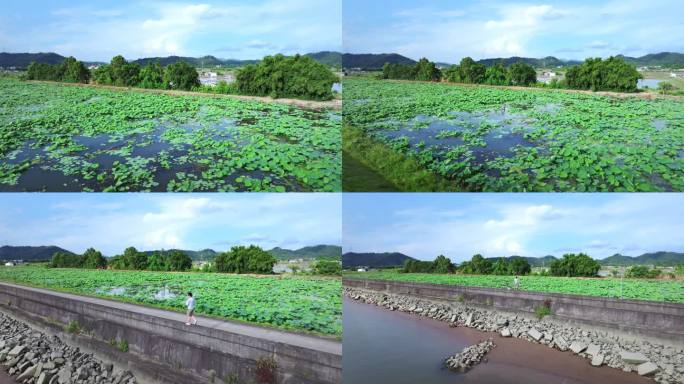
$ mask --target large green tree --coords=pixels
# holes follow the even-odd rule
[[[191,257],[184,252],[177,250],[171,250],[166,257],[167,265],[167,269],[170,271],[186,271],[192,269],[192,261]]]
[[[106,258],[102,254],[102,253],[98,251],[93,248],[88,248],[83,255],[83,268],[90,269],[107,269],[107,262]]]
[[[163,80],[167,87],[172,89],[189,90],[200,86],[199,75],[196,69],[184,61],[178,61],[167,66],[164,71]]]
[[[439,255],[433,262],[432,273],[453,273],[455,269],[450,259],[443,255]]]
[[[509,66],[508,71],[508,76],[507,80],[511,85],[524,86],[529,86],[537,82],[536,76],[536,72],[534,68],[527,64],[523,62],[517,62]]]
[[[508,85],[508,80],[506,74],[506,69],[503,64],[503,63],[499,62],[486,69],[484,83],[491,85]]]
[[[438,81],[441,77],[441,71],[437,68],[435,63],[431,62],[426,58],[421,58],[416,65],[415,72],[415,80],[424,81]]]
[[[550,273],[555,276],[580,277],[592,277],[596,276],[600,268],[600,264],[589,256],[583,253],[575,254],[569,253],[571,254],[566,254],[560,259],[553,261],[550,266]]]
[[[272,254],[255,245],[250,245],[249,247],[241,246],[233,246],[230,251],[219,254],[215,260],[215,264],[217,272],[236,273],[251,273],[268,274],[272,273],[274,265],[277,261]]]
[[[269,96],[275,98],[291,97],[318,100],[328,100],[333,98],[332,87],[335,82],[339,81],[338,77],[333,74],[328,67],[307,56],[296,55],[291,56],[278,55],[266,56],[259,63],[245,66],[236,73],[236,86],[239,92],[243,94],[261,96]]]

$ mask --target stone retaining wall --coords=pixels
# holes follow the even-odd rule
[[[550,304],[553,319],[614,329],[631,334],[653,337],[666,341],[673,341],[684,344],[684,304],[634,300],[622,300],[609,298],[509,290],[461,286],[392,281],[357,279],[342,279],[345,287],[358,288],[429,299],[449,301],[458,301],[499,310],[518,312],[534,313],[535,308]]]
[[[0,283],[0,309],[27,320],[58,331],[71,322],[76,322],[83,331],[83,336],[70,338],[89,349],[108,354],[112,359],[122,360],[134,371],[159,382],[176,384],[207,383],[233,383],[242,382],[269,383],[263,379],[269,376],[269,369],[258,368],[274,360],[277,368],[270,370],[274,377],[270,382],[289,384],[324,384],[341,382],[341,342],[241,324],[235,324],[234,328],[246,330],[250,332],[227,331],[220,325],[232,323],[208,319],[198,326],[189,327],[184,324],[182,315],[139,306],[8,284]],[[126,340],[130,351],[122,353],[109,340]]]

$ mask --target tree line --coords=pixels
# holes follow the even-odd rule
[[[531,266],[525,258],[517,256],[506,258],[499,258],[493,261],[485,258],[481,254],[476,254],[469,260],[456,265],[447,257],[440,255],[433,261],[407,260],[400,272],[407,273],[454,273],[488,275],[525,275],[531,273]],[[560,259],[554,260],[549,267],[548,274],[555,276],[580,277],[596,277],[601,265],[589,256],[582,253],[578,254],[566,254]]]
[[[457,83],[530,86],[537,82],[535,69],[524,62],[515,63],[506,68],[502,63],[498,63],[488,68],[483,64],[478,63],[469,57],[464,57],[458,65],[454,65],[442,71],[432,62],[425,58],[420,59],[415,65],[386,63],[383,67],[381,78],[386,79],[393,79],[427,81],[445,81]]]
[[[200,86],[199,75],[195,68],[184,61],[178,61],[164,67],[157,61],[148,63],[144,68],[140,64],[133,62],[128,62],[122,55],[116,55],[110,62],[110,64],[100,66],[93,71],[93,81],[98,84],[133,87],[137,87],[151,89],[167,89],[192,90]]]
[[[563,80],[554,79],[547,85],[537,83],[536,70],[531,66],[523,62],[517,62],[506,67],[502,61],[488,67],[468,57],[463,58],[458,65],[453,65],[442,71],[432,62],[424,58],[414,65],[386,63],[380,76],[383,79],[391,79],[429,81],[444,81],[456,83],[481,84],[507,86],[547,86],[553,88],[563,88],[598,91],[637,92],[637,81],[643,77],[634,66],[626,62],[622,57],[610,57],[605,60],[598,58],[588,58],[581,64],[569,67]]]
[[[77,60],[73,57],[68,57],[60,64],[50,65],[52,64],[32,62],[28,67],[26,77],[29,80],[42,80],[76,83],[88,83],[91,76],[90,72],[83,62]]]
[[[26,79],[87,83],[92,80],[96,84],[154,89],[173,89],[224,94],[237,94],[257,96],[268,96],[274,98],[301,98],[313,100],[329,100],[334,97],[331,86],[340,80],[328,67],[307,56],[285,56],[280,54],[273,56],[266,56],[260,62],[239,68],[236,73],[236,80],[233,85],[221,80],[216,86],[202,86],[196,68],[181,60],[163,67],[159,61],[150,62],[144,66],[134,62],[129,62],[121,55],[114,56],[109,64],[102,65],[91,72],[82,62],[70,57],[60,64],[54,65],[33,62],[28,68]]]
[[[124,250],[123,254],[107,259],[102,253],[92,248],[87,249],[83,255],[64,252],[57,252],[53,255],[49,266],[55,268],[111,269],[118,270],[173,271],[187,271],[193,269],[193,262],[189,255],[179,250],[147,252],[140,252],[134,247],[129,247]],[[271,274],[277,260],[272,254],[257,246],[252,245],[248,246],[234,246],[229,251],[218,254],[214,260],[203,267],[201,271],[208,272],[233,273],[240,274]],[[313,271],[318,274],[336,275],[341,273],[341,265],[339,261],[322,259],[313,264]]]

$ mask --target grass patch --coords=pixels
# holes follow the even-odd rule
[[[551,310],[549,307],[545,306],[539,306],[535,308],[535,313],[536,317],[540,320],[547,316],[551,315]]]
[[[380,191],[407,191],[420,192],[443,191],[458,191],[457,187],[451,182],[434,174],[425,168],[414,158],[397,152],[386,145],[366,136],[362,129],[349,126],[343,126],[342,133],[344,160],[344,169],[343,190],[354,192],[374,192],[379,190],[373,188],[379,185],[386,189],[380,189]]]
[[[65,328],[66,332],[74,334],[79,332],[80,330],[80,326],[78,322],[76,321],[70,321]]]

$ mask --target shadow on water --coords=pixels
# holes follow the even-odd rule
[[[345,298],[343,312],[344,335],[343,340],[343,384],[363,384],[380,383],[407,384],[423,383],[438,384],[468,383],[493,384],[536,384],[559,383],[569,384],[592,383],[651,383],[651,380],[637,375],[606,367],[592,367],[587,359],[572,354],[551,349],[547,346],[512,338],[503,338],[495,334],[481,332],[468,328],[450,328],[446,323],[399,312],[393,312],[376,306],[358,302]],[[488,354],[488,362],[479,364],[466,373],[456,373],[442,368],[442,359],[491,336],[497,346]]]

